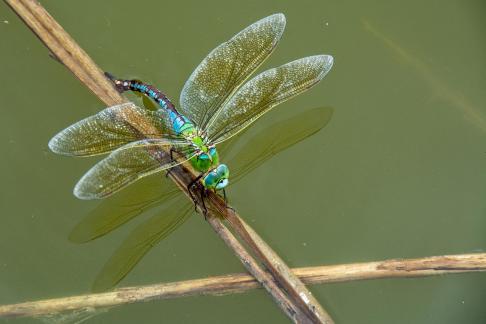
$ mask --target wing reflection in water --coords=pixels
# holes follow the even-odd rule
[[[77,243],[84,243],[104,235],[146,211],[159,208],[155,215],[134,229],[109,259],[95,280],[93,287],[93,291],[102,291],[110,289],[125,277],[150,249],[166,237],[187,220],[194,210],[193,206],[170,181],[159,175],[148,178],[104,201],[89,214],[75,227],[70,235],[70,240]],[[262,164],[275,155],[314,134],[326,126],[332,117],[333,109],[328,107],[321,107],[304,111],[288,119],[280,121],[256,134],[252,135],[246,133],[221,145],[220,153],[224,158],[228,147],[235,147],[234,142],[243,142],[237,152],[229,152],[228,164],[232,169],[232,184]]]

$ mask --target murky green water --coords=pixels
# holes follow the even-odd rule
[[[327,126],[314,136],[285,151],[245,177],[228,191],[234,206],[292,267],[484,251],[486,246],[485,192],[486,87],[486,7],[483,1],[374,1],[370,2],[294,1],[243,1],[142,2],[112,1],[41,1],[50,12],[84,48],[102,68],[125,77],[137,77],[157,85],[177,102],[179,91],[191,71],[211,49],[247,25],[276,11],[287,15],[287,27],[282,42],[263,68],[274,66],[307,55],[326,53],[335,56],[334,69],[318,87],[271,112],[245,134],[245,138],[299,112],[316,107],[331,107],[335,113]],[[73,228],[101,203],[76,200],[71,191],[77,179],[97,160],[64,158],[48,152],[47,143],[53,134],[73,122],[100,110],[104,106],[62,66],[49,58],[44,47],[2,1],[0,5],[0,149],[0,304],[86,293],[109,258],[134,228],[162,210],[155,208],[99,240],[79,245],[67,240]],[[486,283],[484,274],[468,274],[424,279],[385,280],[314,286],[312,290],[338,323],[486,323]],[[195,216],[150,252],[122,282],[122,286],[190,279],[244,270],[202,218]],[[252,322],[281,323],[287,320],[264,291],[221,297],[197,297],[119,307],[90,318],[87,323],[184,323],[243,323]],[[29,323],[37,320],[22,319],[10,322]]]

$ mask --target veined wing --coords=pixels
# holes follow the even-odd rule
[[[110,289],[126,276],[148,251],[165,238],[188,219],[193,208],[177,188],[175,194],[170,190],[171,195],[163,198],[164,207],[156,215],[136,228],[124,241],[111,257],[97,277],[94,286],[94,291],[102,291]],[[241,150],[231,156],[229,163],[232,170],[232,183],[236,183],[245,174],[253,170],[275,155],[312,135],[325,127],[330,120],[333,112],[332,108],[315,108],[283,121],[269,127],[268,131],[262,131],[252,137]],[[164,186],[157,182],[158,188],[152,188],[156,194]],[[134,204],[139,206],[144,204]]]
[[[151,248],[174,231],[188,219],[194,209],[193,205],[188,203],[185,196],[179,195],[154,216],[133,230],[111,257],[97,276],[93,286],[93,291],[104,291],[110,289],[126,276]]]
[[[272,108],[280,103],[293,97],[310,88],[322,79],[332,67],[333,61],[332,56],[324,55],[317,55],[303,58],[263,72],[252,79],[240,88],[230,100],[222,108],[216,119],[211,121],[206,130],[207,135],[211,142],[216,144],[228,139],[248,126],[257,119]]]
[[[241,84],[272,52],[280,38],[285,27],[285,16],[281,14],[275,14],[258,21],[240,32],[228,41],[220,45],[211,52],[207,56],[194,71],[186,82],[182,90],[180,98],[180,109],[182,113],[193,121],[199,128],[204,130],[209,121],[222,105]]]
[[[90,156],[109,152],[128,143],[148,137],[155,137],[174,138],[176,137],[171,128],[167,123],[167,119],[163,111],[152,111],[141,108],[132,103],[125,103],[123,104],[109,107],[92,116],[86,118],[68,127],[53,137],[49,143],[49,148],[54,152],[59,154],[77,156]],[[149,122],[146,130],[143,135],[140,129],[135,129],[127,120],[137,121],[143,119]],[[145,124],[140,123],[141,127]]]
[[[79,180],[74,189],[74,195],[81,199],[98,199],[106,197],[112,194],[139,179],[146,176],[175,166],[188,160],[194,156],[192,147],[184,140],[154,139],[144,139],[144,140],[133,142],[121,147],[114,151],[107,157],[99,162],[94,166]],[[181,159],[177,160],[173,159],[167,152],[171,147],[181,154],[174,153],[174,157],[182,155]]]

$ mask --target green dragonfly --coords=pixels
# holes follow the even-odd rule
[[[86,216],[72,231],[68,239],[75,243],[84,243],[108,234],[135,217],[144,213],[152,214],[148,219],[136,227],[121,244],[108,261],[98,275],[93,285],[93,291],[104,291],[113,287],[127,275],[143,257],[146,253],[180,226],[191,216],[194,210],[183,194],[164,177],[152,176],[143,180],[120,193],[105,200]],[[318,132],[328,124],[332,116],[333,108],[315,108],[301,111],[296,115],[273,124],[258,132],[236,137],[220,146],[221,153],[228,157],[229,164],[232,169],[232,185],[274,156]],[[150,108],[150,102],[145,101],[144,105]]]
[[[196,179],[208,190],[223,190],[229,184],[229,168],[220,162],[216,146],[239,133],[275,106],[308,89],[320,81],[332,67],[333,59],[330,55],[319,55],[302,58],[278,67],[265,71],[243,84],[273,51],[281,37],[286,23],[284,14],[273,14],[254,23],[211,51],[194,71],[185,84],[180,95],[180,106],[179,111],[161,91],[137,80],[113,80],[119,91],[133,91],[141,93],[154,100],[159,106],[156,111],[138,107],[133,102],[106,108],[97,114],[75,123],[53,137],[49,143],[50,149],[56,153],[74,156],[86,156],[111,153],[90,169],[75,186],[74,193],[79,199],[97,199],[109,196],[141,178],[173,167],[188,160],[201,175]],[[150,134],[141,132],[128,123],[127,116],[135,116],[151,123],[156,132]],[[178,158],[173,157],[173,151]]]

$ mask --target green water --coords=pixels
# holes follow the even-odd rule
[[[175,103],[189,73],[211,49],[251,23],[274,12],[284,12],[287,18],[287,27],[280,45],[263,68],[272,67],[303,56],[325,53],[335,56],[335,67],[318,87],[284,104],[257,122],[246,136],[269,127],[281,119],[315,107],[333,107],[334,114],[328,125],[314,136],[285,151],[245,177],[228,191],[233,205],[292,267],[484,251],[486,246],[486,172],[486,91],[486,5],[481,1],[347,1],[213,1],[169,2],[91,1],[45,1],[41,2],[103,69],[125,77],[136,77],[159,86]],[[47,150],[49,137],[73,122],[100,110],[104,106],[61,65],[49,58],[43,46],[2,1],[0,5],[0,149],[0,304],[87,293],[106,261],[134,228],[158,212],[156,208],[102,238],[80,246],[67,240],[70,233],[100,202],[78,201],[71,193],[76,180],[98,159],[60,158]],[[484,274],[467,274],[419,279],[383,280],[312,286],[313,292],[338,323],[486,323],[486,279]],[[244,271],[241,265],[200,216],[194,216],[164,241],[153,248],[120,285],[125,286],[174,281]],[[86,323],[249,323],[284,323],[288,321],[263,290],[221,297],[197,297],[146,303],[115,308],[88,319]],[[38,323],[36,319],[7,320],[11,323]]]

